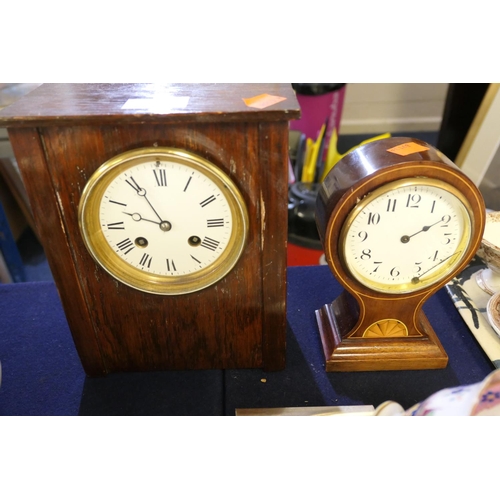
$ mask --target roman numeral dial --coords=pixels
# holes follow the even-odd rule
[[[171,148],[153,148],[133,151],[119,156],[123,160],[110,162],[108,173],[96,172],[95,189],[90,198],[95,208],[94,229],[101,240],[97,252],[106,253],[107,257],[99,260],[94,247],[90,248],[94,258],[114,276],[124,282],[142,290],[165,294],[186,293],[209,285],[229,272],[240,257],[245,245],[248,228],[248,217],[244,201],[234,181],[220,168],[197,156]],[[85,242],[89,247],[90,236]]]

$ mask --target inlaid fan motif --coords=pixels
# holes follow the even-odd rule
[[[408,336],[408,332],[407,328],[404,323],[394,319],[385,319],[377,322],[369,326],[364,333],[362,337],[404,337]]]

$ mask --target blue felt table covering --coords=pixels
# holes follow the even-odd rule
[[[129,374],[114,374],[101,378],[86,378],[79,361],[55,286],[50,282],[0,285],[0,359],[3,369],[2,385],[0,389],[0,415],[235,415],[235,408],[269,408],[278,407],[368,404],[376,406],[387,400],[398,401],[405,409],[443,388],[480,382],[494,367],[481,349],[458,313],[445,290],[441,290],[426,303],[424,311],[449,356],[448,367],[440,370],[340,373],[326,373],[314,311],[337,297],[341,289],[326,265],[288,268],[287,329],[287,363],[285,371],[265,372],[261,370],[216,370]]]

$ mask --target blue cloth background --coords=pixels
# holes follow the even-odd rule
[[[287,362],[285,371],[267,372],[260,370],[219,370],[113,374],[100,378],[86,378],[76,352],[55,285],[49,282],[0,285],[0,360],[4,371],[0,391],[0,415],[234,415],[237,408],[259,408],[371,404],[377,406],[384,401],[393,400],[408,408],[440,389],[479,382],[494,368],[466,326],[444,288],[430,299],[423,308],[450,358],[446,369],[383,372],[326,373],[314,311],[339,296],[341,289],[326,265],[288,268],[287,339]]]

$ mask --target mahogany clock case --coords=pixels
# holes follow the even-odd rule
[[[329,174],[321,186],[317,199],[316,216],[318,231],[325,250],[325,256],[332,272],[344,289],[342,295],[316,313],[329,371],[414,369],[443,368],[447,363],[447,357],[436,334],[421,309],[426,300],[454,276],[464,269],[474,256],[482,237],[486,212],[482,196],[477,188],[451,161],[430,145],[417,139],[393,137],[364,145],[342,159]],[[387,294],[368,287],[356,280],[346,267],[341,257],[340,232],[351,211],[365,196],[381,186],[401,179],[428,178],[442,180],[465,196],[471,222],[470,240],[458,267],[429,286],[403,294]],[[393,318],[407,327],[407,337],[374,339],[363,337],[369,327],[380,322],[385,318]],[[420,151],[400,156],[387,150],[410,143],[415,144]]]
[[[290,85],[178,85],[164,89],[175,96],[189,97],[188,108],[169,112],[143,112],[124,110],[123,103],[132,98],[154,98],[157,85],[86,85],[45,84],[0,113],[0,122],[6,126],[28,193],[39,235],[58,289],[78,353],[87,375],[99,375],[120,371],[144,371],[170,369],[264,368],[270,370],[283,369],[285,361],[286,308],[286,266],[288,163],[288,120],[300,117],[298,104]],[[78,224],[78,207],[83,189],[94,172],[107,160],[127,150],[163,147],[179,148],[206,158],[229,176],[241,192],[248,211],[249,223],[247,245],[235,267],[222,280],[206,289],[180,296],[160,296],[138,291],[115,280],[94,261],[84,245]],[[248,108],[242,99],[265,93],[285,97],[283,101],[263,110]]]

